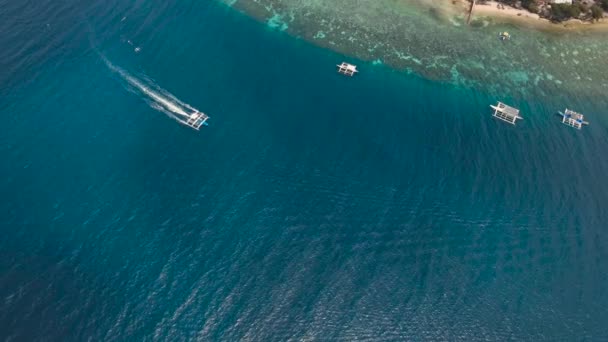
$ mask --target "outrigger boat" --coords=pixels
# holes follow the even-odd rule
[[[338,72],[347,76],[354,76],[358,71],[356,65],[351,64],[344,62],[340,63],[342,64],[337,65],[338,71]]]
[[[583,114],[578,113],[574,111],[567,109],[566,108],[564,112],[559,111],[558,114],[563,117],[562,118],[562,123],[580,130],[581,129],[583,125],[588,125],[589,123],[585,121],[584,122],[584,118]]]
[[[519,109],[509,106],[499,101],[496,105],[489,106],[494,110],[493,116],[501,120],[509,123],[515,125],[517,119],[524,119],[519,114]]]
[[[199,130],[202,125],[208,126],[207,121],[209,118],[209,116],[201,112],[197,111],[195,111],[188,116],[186,120],[182,120],[180,117],[180,122],[195,129],[195,130]]]

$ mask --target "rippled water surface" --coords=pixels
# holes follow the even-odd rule
[[[335,10],[339,2],[237,1],[230,6],[220,2],[147,0],[131,3],[114,0],[75,4],[69,1],[3,2],[0,70],[0,192],[5,196],[0,205],[0,336],[5,340],[223,340],[227,341],[342,340],[602,340],[607,338],[608,213],[604,207],[608,200],[608,127],[605,99],[599,96],[607,74],[589,71],[584,61],[599,59],[604,47],[596,37],[556,37],[510,29],[516,38],[506,45],[496,41],[492,29],[464,28],[445,21],[443,11],[433,17],[395,1],[389,14],[379,5]],[[515,127],[493,119],[488,105],[501,99],[521,109],[523,118]],[[561,124],[555,113],[567,105],[584,113],[591,124],[580,132]],[[209,125],[198,132],[176,122],[180,112],[195,108],[210,115]],[[352,79],[336,74],[334,65],[344,60],[356,61],[361,72]],[[593,81],[577,81],[566,92],[573,70]],[[539,63],[544,53],[566,62]]]

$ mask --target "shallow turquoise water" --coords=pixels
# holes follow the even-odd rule
[[[607,106],[605,95],[608,91],[608,73],[605,60],[608,50],[604,32],[592,31],[598,27],[591,23],[580,30],[560,29],[561,25],[554,25],[541,31],[524,26],[538,24],[532,20],[521,26],[474,14],[470,25],[466,25],[468,6],[461,1],[429,0],[358,0],[354,6],[352,0],[220,0],[266,24],[270,28],[283,31],[325,48],[356,56],[368,61],[378,61],[397,69],[416,73],[426,78],[461,86],[467,86],[503,97],[505,91],[515,96],[554,101],[557,94],[568,98],[575,97]],[[512,39],[505,41],[498,39],[499,32],[509,31]]]
[[[589,101],[562,97],[549,104],[514,95],[508,88],[500,98],[522,109],[523,120],[515,128],[492,119],[488,105],[500,99],[493,94],[429,81],[357,60],[362,73],[353,79],[336,75],[334,65],[346,58],[268,28],[216,3],[190,1],[171,6],[154,0],[130,5],[113,1],[76,6],[68,2],[34,6],[11,4],[6,13],[20,13],[29,20],[15,20],[10,26],[20,35],[1,37],[3,65],[0,112],[2,118],[0,188],[6,200],[0,204],[2,231],[0,246],[1,334],[16,340],[143,340],[328,340],[515,339],[538,340],[606,339],[607,212],[603,207],[608,198],[607,126],[604,107]],[[197,133],[150,106],[155,101],[107,67],[100,54],[157,92],[162,90],[211,115],[210,125]],[[566,104],[587,114],[591,125],[579,132],[562,125],[553,113]],[[27,49],[11,44],[10,38],[32,43]]]

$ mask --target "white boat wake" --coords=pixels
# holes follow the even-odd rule
[[[110,70],[116,73],[136,91],[146,97],[151,108],[162,112],[180,123],[191,127],[198,130],[201,125],[205,125],[209,117],[195,108],[183,102],[167,91],[158,86],[151,81],[143,81],[133,76],[123,69],[110,62],[103,54],[101,58]]]

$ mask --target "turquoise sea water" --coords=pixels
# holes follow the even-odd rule
[[[132,4],[116,0],[76,5],[70,1],[4,3],[0,58],[1,178],[0,296],[0,333],[5,340],[359,340],[601,340],[607,338],[608,211],[603,207],[608,201],[608,123],[601,102],[558,97],[551,103],[513,95],[518,89],[504,89],[502,96],[434,82],[323,50],[265,26],[215,2],[185,1],[175,4],[154,0]],[[184,102],[211,115],[210,125],[197,133],[156,109],[160,103],[124,78],[126,73],[151,90],[183,108]],[[499,99],[519,107],[525,119],[513,127],[493,119],[488,105]],[[561,124],[554,113],[566,105],[585,113],[591,125],[578,132]],[[335,63],[352,59],[362,71],[355,79],[335,74]],[[101,56],[126,72],[122,75],[109,68]]]

